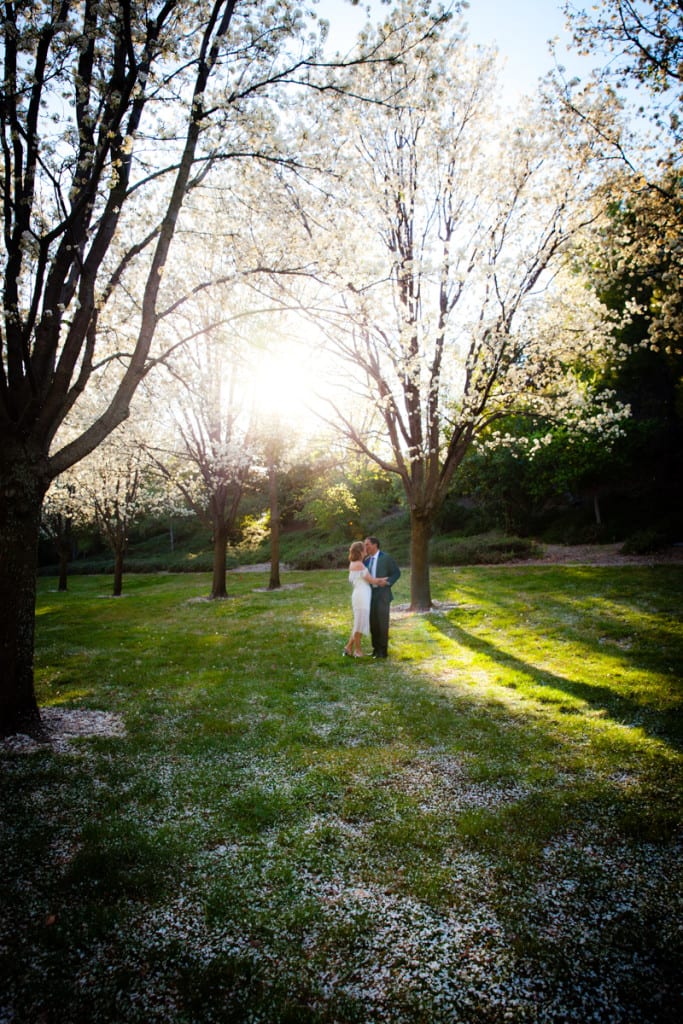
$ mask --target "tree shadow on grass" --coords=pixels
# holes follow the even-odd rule
[[[490,604],[516,617],[522,609],[526,619],[546,636],[558,627],[562,636],[585,643],[592,636],[614,656],[619,656],[625,663],[649,672],[661,672],[663,648],[675,661],[680,643],[680,570],[667,571],[667,567],[658,566],[647,569],[630,566],[616,576],[610,567],[538,567],[518,572],[511,568],[507,572],[458,581],[458,593],[469,598],[478,609]]]
[[[546,702],[559,705],[559,709],[566,712],[574,710],[548,691],[556,690],[586,703],[591,709],[604,711],[614,722],[624,726],[641,728],[646,734],[679,750],[683,748],[683,724],[678,710],[657,711],[643,703],[615,692],[611,687],[582,680],[574,680],[536,666],[504,650],[487,640],[471,633],[447,619],[434,617],[431,624],[446,637],[478,655],[482,655],[501,667],[527,677],[530,683],[540,691],[534,696]]]

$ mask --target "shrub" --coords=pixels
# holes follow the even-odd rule
[[[431,544],[430,560],[433,565],[455,565],[498,564],[521,558],[530,558],[538,556],[540,552],[538,546],[530,539],[488,534],[464,538],[437,538]]]
[[[293,557],[289,563],[292,569],[301,570],[329,569],[342,568],[348,564],[348,548],[345,544],[331,549],[321,549],[302,552]]]
[[[628,537],[620,549],[622,554],[629,555],[647,554],[658,551],[668,546],[669,542],[668,536],[660,530],[653,529],[639,531]]]

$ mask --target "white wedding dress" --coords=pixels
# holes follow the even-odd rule
[[[370,574],[366,567],[361,570],[350,570],[349,575],[349,580],[352,585],[353,632],[370,635],[370,607],[372,592],[372,588],[368,581]]]

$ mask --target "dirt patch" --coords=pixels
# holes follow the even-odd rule
[[[299,589],[303,587],[304,583],[292,583],[290,584],[282,584],[278,587],[273,589],[269,587],[256,588],[252,589],[254,593],[277,593],[281,591]]]
[[[541,556],[537,558],[514,560],[504,564],[562,564],[585,565],[626,565],[683,564],[683,545],[675,545],[656,552],[641,555],[621,554],[622,543],[618,542],[611,544],[557,545],[549,544],[543,546]]]
[[[262,563],[248,564],[227,571],[231,573],[245,573],[270,572],[271,564],[270,562],[266,562]],[[283,563],[280,563],[280,572],[285,572],[289,571],[289,566]]]
[[[504,563],[491,563],[497,566],[528,564],[621,565],[683,564],[683,543],[671,546],[655,552],[639,555],[621,553],[622,541],[610,544],[587,544],[575,545],[545,544],[541,545],[542,553],[539,557],[512,559]],[[270,572],[270,562],[258,564],[242,566],[229,571],[236,573]],[[289,566],[281,564],[280,569],[282,573],[290,570]],[[296,586],[289,583],[284,589]]]
[[[71,709],[47,707],[41,709],[41,719],[48,736],[48,743],[42,743],[25,734],[18,734],[0,741],[0,749],[10,752],[21,753],[29,753],[43,749],[49,749],[61,753],[73,751],[72,742],[75,738],[99,736],[122,736],[126,733],[123,721],[119,716],[109,712],[85,709]]]

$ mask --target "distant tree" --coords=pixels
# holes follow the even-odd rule
[[[624,438],[619,447],[624,460],[623,478],[630,481],[632,489],[649,493],[651,515],[661,520],[665,510],[658,505],[670,506],[671,513],[677,507],[681,494],[683,435],[683,300],[680,283],[683,278],[683,252],[680,242],[683,219],[683,173],[668,169],[656,183],[663,187],[639,188],[635,182],[630,192],[621,192],[601,230],[580,254],[579,265],[604,304],[619,314],[630,307],[632,314],[614,330],[615,355],[595,381],[595,386],[611,390],[631,409],[631,420],[624,424]]]
[[[549,512],[578,499],[591,500],[596,527],[603,523],[601,498],[623,482],[625,467],[623,441],[630,424],[630,407],[615,401],[616,396],[609,391],[593,399],[593,416],[587,417],[582,409],[573,424],[566,415],[559,422],[550,417],[510,416],[482,435],[464,462],[456,484],[457,495],[475,498],[482,512],[492,515],[498,524],[507,530],[527,534],[537,528]]]
[[[280,574],[280,531],[281,527],[280,518],[278,474],[280,464],[286,444],[282,434],[272,430],[264,445],[264,453],[268,483],[270,538],[270,563],[269,590],[279,589],[281,585]]]
[[[618,151],[605,139],[600,140],[607,157],[622,156],[623,170],[614,177],[612,210],[603,231],[593,240],[581,264],[598,292],[612,309],[622,309],[630,302],[637,310],[627,325],[614,335],[623,357],[607,372],[605,381],[633,411],[621,449],[626,463],[623,480],[629,480],[634,493],[639,490],[648,495],[648,507],[653,520],[676,519],[682,493],[678,482],[682,475],[683,407],[681,377],[683,350],[683,299],[680,282],[683,278],[683,120],[683,6],[676,0],[605,0],[589,9],[580,9],[570,2],[564,5],[577,47],[601,62],[600,75],[628,101],[640,101],[640,127],[646,143],[640,150]],[[579,99],[573,104],[579,117],[586,116]]]
[[[683,294],[680,283],[683,277],[683,171],[668,169],[645,188],[640,177],[623,179],[620,187],[615,187],[608,218],[603,221],[600,232],[593,236],[581,255],[580,266],[610,309],[625,309],[630,303],[637,315],[631,325],[620,331],[617,339],[630,348],[648,341],[652,349],[670,353],[683,351]]]
[[[113,597],[121,596],[123,589],[124,560],[127,552],[132,528],[144,513],[155,511],[159,494],[150,477],[150,467],[141,444],[123,429],[116,432],[95,452],[79,464],[78,472],[80,513],[89,517],[110,549],[114,558]]]
[[[286,420],[276,409],[265,409],[255,416],[254,449],[261,471],[256,473],[251,485],[254,490],[260,490],[265,479],[267,495],[267,512],[261,517],[261,524],[267,523],[267,533],[269,541],[270,557],[269,591],[281,588],[280,567],[280,542],[281,528],[280,481],[286,470],[291,467],[297,456],[298,447],[296,437],[289,432]]]
[[[240,505],[246,484],[257,461],[254,439],[254,414],[245,380],[244,364],[229,338],[216,330],[208,330],[195,341],[187,344],[168,365],[177,380],[176,401],[172,401],[168,436],[163,446],[148,446],[149,453],[159,471],[210,531],[213,545],[213,567],[210,597],[214,599],[226,598],[227,544],[235,534]]]
[[[66,473],[53,481],[45,497],[41,512],[41,532],[53,542],[58,557],[59,569],[58,590],[64,592],[68,587],[68,568],[72,555],[74,543],[74,525],[82,521],[82,508],[79,498],[77,484],[71,474]]]
[[[662,189],[639,187],[634,179],[615,185],[613,201],[599,225],[573,253],[577,272],[596,291],[602,304],[618,315],[603,364],[594,365],[582,382],[604,409],[592,422],[567,427],[547,415],[538,420],[513,418],[496,427],[510,438],[468,463],[467,482],[518,522],[532,506],[537,512],[544,502],[556,501],[563,493],[592,498],[597,525],[602,521],[601,497],[618,494],[624,514],[630,502],[634,508],[629,521],[638,520],[642,528],[681,529],[680,501],[683,490],[683,303],[680,286],[683,266],[676,223],[683,206],[680,175],[669,169],[661,178]],[[628,418],[616,414],[618,409],[629,409]]]
[[[340,475],[336,480],[327,478],[320,479],[307,495],[306,511],[316,525],[336,540],[349,540],[357,537],[360,531],[359,509],[354,495],[348,483]]]

